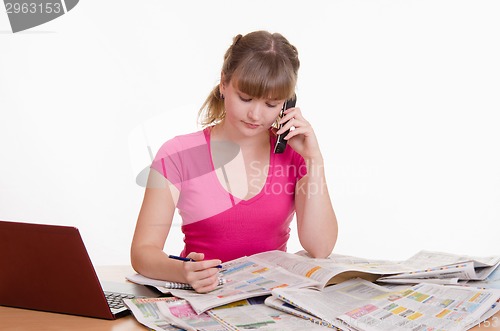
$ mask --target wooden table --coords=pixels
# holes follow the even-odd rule
[[[14,308],[4,307],[0,306],[0,330],[6,331],[51,330],[77,331],[82,330],[109,331],[143,331],[148,329],[137,322],[133,316],[128,316],[114,320],[107,320],[76,316]],[[105,267],[96,267],[96,271],[100,279],[109,281],[126,282],[124,276],[134,272],[130,266],[107,266]]]
[[[148,329],[138,323],[133,316],[129,316],[110,321],[106,320],[53,313],[44,312],[5,307],[0,306],[0,330],[5,331],[18,331],[41,330],[39,331],[52,330],[57,331],[61,330],[78,331],[82,330],[105,331],[143,331]],[[100,279],[109,281],[126,282],[124,276],[134,272],[130,266],[106,266],[104,267],[95,267]],[[500,311],[489,320],[473,328],[474,331],[487,331],[500,330]]]

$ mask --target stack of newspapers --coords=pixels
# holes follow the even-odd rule
[[[271,330],[325,330],[329,328],[345,330],[467,330],[487,320],[500,310],[500,273],[497,268],[500,263],[500,256],[480,258],[425,251],[420,252],[406,261],[398,262],[374,260],[335,254],[326,259],[312,259],[304,251],[294,254],[278,251],[270,251],[226,262],[222,264],[220,286],[210,293],[200,294],[187,287],[146,278],[140,275],[131,275],[127,278],[138,283],[154,286],[170,296],[161,298],[132,299],[124,301],[139,322],[154,330],[244,330],[248,329]]]

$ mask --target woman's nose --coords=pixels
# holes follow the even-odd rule
[[[258,121],[261,117],[262,113],[262,106],[260,103],[256,102],[254,103],[253,103],[249,110],[247,114],[248,118],[254,121]]]

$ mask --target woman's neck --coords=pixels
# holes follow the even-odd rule
[[[241,134],[237,131],[230,128],[223,122],[211,127],[211,140],[226,141],[230,141],[234,143],[239,145],[242,149],[251,148],[256,148],[269,145],[269,131],[266,131],[261,134],[254,136],[245,136]]]

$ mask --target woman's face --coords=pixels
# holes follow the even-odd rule
[[[230,82],[220,86],[220,90],[224,97],[226,115],[224,121],[246,136],[252,136],[268,130],[276,120],[279,114],[285,100],[265,99],[258,99],[248,95],[238,90],[234,83]]]

